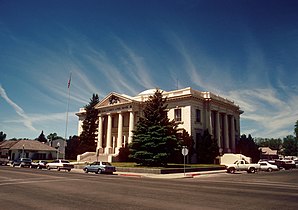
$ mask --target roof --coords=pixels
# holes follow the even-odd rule
[[[0,145],[0,148],[6,148],[12,150],[20,150],[24,148],[26,150],[30,150],[47,151],[56,151],[56,149],[48,145],[43,143],[36,140],[19,140],[15,141],[6,141]]]
[[[262,154],[269,155],[277,155],[277,150],[273,150],[268,147],[260,147]]]
[[[154,95],[157,89],[156,88],[154,89],[149,89],[145,90],[138,94],[139,95]],[[165,91],[161,90],[159,91],[163,92]]]
[[[19,141],[13,140],[5,140],[1,142],[0,143],[0,149],[8,149],[12,147],[12,146],[18,142]]]

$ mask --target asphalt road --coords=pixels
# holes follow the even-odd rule
[[[262,172],[255,174],[240,173],[238,174],[228,174],[204,175],[194,178],[172,179],[168,180],[164,179],[141,178],[131,177],[123,177],[115,175],[90,174],[76,173],[72,172],[39,170],[26,168],[15,168],[2,166],[0,169],[0,209],[70,209],[181,209],[294,209],[298,209],[298,170],[273,172],[272,173]]]

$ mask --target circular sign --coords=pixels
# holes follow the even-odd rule
[[[182,152],[183,156],[189,155],[188,154],[188,150],[185,146],[183,149],[182,147]]]

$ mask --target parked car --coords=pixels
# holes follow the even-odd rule
[[[298,160],[294,160],[296,167],[297,169],[298,167]]]
[[[269,171],[267,172],[275,171],[279,170],[278,166],[270,163],[266,161],[259,161],[258,164],[260,164],[260,170],[263,171]]]
[[[283,169],[288,170],[294,168],[296,168],[295,162],[292,160],[275,160],[275,164],[280,168],[278,169]]]
[[[9,159],[7,158],[0,158],[0,165],[7,165],[9,163]]]
[[[95,174],[107,173],[114,174],[112,173],[116,171],[116,168],[113,166],[108,162],[94,162],[89,165],[85,166],[83,169],[85,173],[92,172],[97,173]]]
[[[32,162],[32,159],[28,158],[21,158],[16,160],[15,159],[12,163],[13,168],[14,167],[16,166],[23,167],[30,167]]]
[[[73,166],[68,160],[64,160],[58,159],[46,164],[46,167],[48,170],[53,169],[57,169],[59,172],[61,169],[64,170],[71,171],[72,168],[74,168],[74,164]]]
[[[46,164],[49,162],[42,160],[37,161],[39,162],[32,162],[31,164],[31,168],[35,168],[40,169],[46,168]]]

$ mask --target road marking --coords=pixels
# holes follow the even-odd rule
[[[9,185],[27,184],[35,183],[50,182],[58,182],[68,180],[66,181],[73,180],[80,180],[82,179],[74,178],[70,178],[72,179],[66,178],[59,178],[59,180],[56,179],[52,180],[34,180],[20,181],[14,182],[0,183],[0,186]]]

